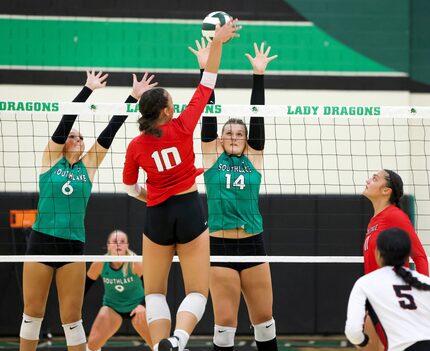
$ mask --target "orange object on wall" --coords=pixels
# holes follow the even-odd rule
[[[18,210],[10,210],[10,227],[13,228],[24,228],[31,227],[35,221],[36,219],[37,214],[37,210],[33,209],[27,210],[22,209]]]

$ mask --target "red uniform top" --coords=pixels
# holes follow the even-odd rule
[[[364,265],[364,270],[365,274],[369,273],[380,268],[376,261],[375,254],[375,250],[377,246],[377,238],[380,232],[389,228],[399,228],[407,232],[411,240],[412,247],[411,252],[411,256],[416,266],[417,271],[422,274],[429,275],[429,267],[427,257],[422,245],[407,214],[394,205],[391,205],[375,216],[369,222],[363,247]]]
[[[195,178],[204,172],[202,168],[196,169],[194,164],[195,158],[193,147],[193,133],[199,119],[208,101],[213,89],[200,84],[186,108],[178,117],[159,127],[162,131],[162,136],[158,138],[152,135],[141,134],[132,140],[127,149],[123,173],[123,183],[127,185],[137,184],[139,167],[147,173],[147,206],[153,206],[161,203],[172,196],[188,189],[195,183]]]

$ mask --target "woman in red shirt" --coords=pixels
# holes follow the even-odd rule
[[[123,180],[128,194],[147,203],[143,242],[143,272],[146,296],[147,319],[155,351],[183,350],[194,328],[204,313],[208,294],[209,278],[209,243],[207,225],[194,178],[203,173],[203,169],[197,169],[194,165],[193,132],[214,88],[222,51],[223,44],[239,34],[235,33],[240,27],[236,26],[237,20],[232,20],[216,30],[211,46],[206,70],[190,102],[178,118],[173,119],[174,108],[170,94],[162,88],[155,88],[143,94],[139,103],[139,111],[142,115],[138,121],[141,134],[132,140],[127,150],[123,174]],[[169,338],[171,321],[170,311],[166,299],[168,277],[173,256],[175,251],[180,259],[186,295],[177,312],[176,325],[173,336]],[[137,184],[139,167],[147,173],[146,190]]]
[[[416,265],[416,270],[422,274],[429,275],[429,268],[426,254],[415,230],[408,216],[399,206],[400,199],[403,195],[403,183],[401,177],[393,171],[389,170],[380,170],[367,180],[365,189],[362,194],[371,201],[374,209],[374,214],[368,225],[363,247],[364,265],[364,270],[365,274],[369,273],[379,268],[375,258],[376,241],[379,234],[382,230],[389,228],[398,228],[402,229],[408,233],[412,243],[411,257]]]
[[[367,180],[363,195],[371,201],[374,210],[374,214],[369,223],[363,246],[364,266],[364,273],[366,274],[380,268],[376,261],[375,254],[377,239],[380,232],[389,228],[399,228],[408,233],[412,244],[411,257],[414,262],[418,272],[425,275],[429,276],[429,269],[427,257],[423,247],[413,226],[407,214],[400,208],[399,204],[400,200],[403,195],[403,182],[400,176],[394,171],[383,169],[374,174]],[[379,322],[370,304],[368,307],[368,314],[370,318],[366,318],[365,327],[365,332],[369,334],[370,339],[375,341],[378,340],[377,333],[381,342],[370,342],[364,349],[368,351],[373,350],[383,350],[386,345],[386,337],[383,327]],[[408,261],[404,264],[408,267]]]

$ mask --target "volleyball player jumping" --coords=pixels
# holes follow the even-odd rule
[[[188,105],[178,118],[172,119],[174,111],[172,98],[166,90],[158,88],[149,91],[142,95],[139,104],[139,110],[142,116],[138,120],[141,135],[132,140],[127,150],[123,174],[123,180],[129,194],[147,203],[143,242],[143,272],[146,294],[147,319],[155,351],[183,350],[191,333],[204,313],[208,294],[209,276],[209,247],[207,227],[195,180],[203,171],[194,167],[193,132],[214,88],[222,51],[223,44],[237,35],[237,20],[233,20],[217,28],[213,39],[206,70],[197,89]],[[169,338],[171,319],[170,311],[166,299],[168,277],[173,256],[176,250],[181,264],[186,296],[177,310],[175,334]],[[147,173],[147,190],[137,184],[139,167]]]

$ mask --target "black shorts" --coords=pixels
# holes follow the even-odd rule
[[[207,229],[207,223],[199,195],[196,191],[180,195],[172,196],[160,204],[153,206],[147,207],[146,212],[146,219],[144,227],[144,234],[152,241],[160,245],[172,245],[177,243],[182,244],[188,243],[196,238]]]
[[[425,341],[421,341],[417,342],[409,347],[404,350],[406,351],[429,351],[430,349],[430,340],[423,340]]]
[[[210,252],[212,256],[267,256],[264,244],[262,232],[261,234],[254,234],[242,239],[231,239],[214,237],[210,237]],[[253,267],[261,264],[264,262],[246,262],[242,263],[236,262],[211,262],[211,266],[224,267],[233,269],[239,272],[245,269]]]
[[[26,255],[82,255],[84,252],[84,243],[80,241],[76,240],[70,240],[59,238],[36,231],[32,229],[29,239],[27,243]],[[40,262],[54,268],[59,268],[71,262]]]

